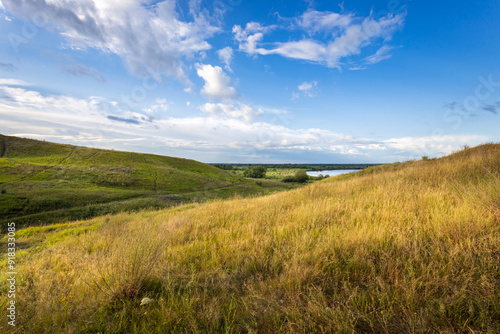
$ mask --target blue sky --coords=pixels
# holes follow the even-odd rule
[[[304,1],[194,0],[188,1],[92,0],[0,0],[0,133],[69,144],[183,157],[208,162],[312,162],[338,163],[403,161],[424,156],[442,156],[467,145],[500,141],[499,123],[500,99],[500,3],[496,1]]]

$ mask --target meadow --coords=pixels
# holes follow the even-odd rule
[[[14,333],[376,333],[500,333],[500,144],[487,144],[463,150],[446,157],[371,167],[361,172],[330,178],[299,188],[254,198],[235,198],[176,206],[168,209],[122,213],[69,223],[27,227],[17,231],[18,293],[16,300],[19,310],[16,327],[8,329]],[[0,287],[1,319],[5,319],[7,283],[2,281]],[[2,253],[1,268],[6,271],[6,256]],[[144,297],[151,298],[151,303],[140,305]],[[7,330],[7,322],[2,320],[0,329]]]
[[[0,156],[0,221],[1,231],[5,231],[5,227],[8,222],[14,222],[21,226],[39,225],[90,218],[110,213],[131,212],[143,209],[161,209],[182,203],[201,202],[210,199],[231,197],[237,194],[241,196],[255,196],[296,187],[296,185],[285,184],[275,180],[254,181],[193,160],[145,154],[95,149],[0,135],[1,149]]]

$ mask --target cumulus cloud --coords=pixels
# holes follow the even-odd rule
[[[124,61],[131,73],[140,77],[153,73],[172,75],[189,86],[189,81],[184,72],[184,67],[182,59],[212,48],[206,39],[211,37],[220,29],[210,24],[209,19],[204,11],[195,11],[197,1],[190,1],[190,14],[191,20],[184,20],[188,15],[179,15],[176,9],[176,2],[168,0],[147,4],[140,0],[111,1],[82,0],[36,1],[32,0],[3,0],[6,10],[19,17],[27,19],[43,16],[63,35],[73,48],[94,48],[107,53],[113,53],[121,57]]]
[[[248,23],[245,28],[235,24],[232,31],[235,39],[239,44],[239,50],[254,55],[280,55],[287,58],[305,60],[333,68],[340,68],[344,58],[361,54],[361,49],[380,41],[385,42],[390,40],[395,32],[403,26],[406,14],[402,13],[397,15],[389,14],[378,19],[371,15],[365,18],[356,17],[352,14],[341,14],[330,12],[322,12],[309,10],[293,21],[297,22],[294,27],[307,33],[310,37],[297,40],[291,40],[284,42],[276,41],[267,43],[270,47],[262,47],[264,34],[277,27],[265,27],[255,22]],[[373,57],[371,61],[387,59],[389,48],[382,49],[377,57]],[[327,38],[315,38],[320,33],[327,36]]]
[[[219,58],[225,65],[225,67],[228,71],[232,72],[232,71],[231,67],[230,67],[233,55],[233,49],[229,47],[226,47],[217,51]]]
[[[231,82],[230,78],[224,72],[221,67],[217,66],[213,66],[209,64],[196,64],[196,68],[198,76],[204,79],[205,83],[201,91],[202,94],[212,100],[221,99],[230,101],[236,99],[238,95],[234,87],[230,86]]]
[[[243,119],[247,123],[256,117],[264,114],[262,109],[255,110],[251,107],[244,104],[240,104],[239,108],[233,105],[218,103],[217,104],[211,103],[207,103],[198,108],[202,111],[213,116],[218,117],[222,117],[239,118]]]

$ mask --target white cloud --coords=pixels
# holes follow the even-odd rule
[[[311,34],[322,32],[331,32],[336,30],[334,29],[344,28],[350,25],[353,20],[353,15],[351,14],[344,15],[328,11],[322,12],[310,10],[300,16],[297,20],[298,25]]]
[[[315,89],[316,91],[318,82],[317,81],[314,81],[310,82],[304,82],[298,86],[298,89],[306,96],[310,97],[314,96],[314,91]]]
[[[2,0],[8,11],[17,16],[28,19],[44,15],[48,20],[70,44],[73,48],[95,48],[103,52],[116,54],[122,58],[131,72],[135,75],[142,77],[148,74],[165,74],[173,76],[189,86],[189,81],[184,73],[182,57],[190,57],[211,48],[206,39],[211,37],[221,29],[211,25],[204,11],[191,10],[192,19],[188,21],[183,19],[186,15],[180,16],[176,9],[176,2],[171,0],[161,1],[151,5],[139,0],[128,0],[124,1],[112,0],[106,1],[90,0],[28,1]],[[196,2],[190,2],[191,7],[196,6]]]
[[[381,40],[385,42],[391,39],[394,33],[404,25],[406,13],[394,15],[389,14],[376,20],[372,15],[363,19],[350,14],[339,14],[331,12],[320,12],[310,10],[294,20],[296,23],[295,27],[304,31],[309,34],[310,38],[305,38],[283,42],[278,41],[267,43],[268,47],[262,47],[264,34],[277,27],[264,27],[255,22],[248,23],[244,29],[238,25],[233,26],[234,39],[240,44],[238,49],[252,55],[269,55],[276,54],[289,58],[309,61],[333,68],[340,68],[342,64],[342,59],[348,57],[361,54],[361,49]],[[322,33],[328,37],[319,39],[313,38],[317,33]],[[382,55],[378,54],[378,59],[387,58],[387,54]],[[387,53],[388,49],[381,49],[382,51]]]
[[[275,28],[275,26],[268,26],[270,27],[261,26],[260,23],[254,22],[249,22],[244,29],[238,25],[233,26],[232,32],[233,32],[235,40],[239,42],[239,50],[246,52],[250,54],[257,53],[261,53],[255,49],[257,44],[263,37],[263,34],[268,32]],[[260,51],[265,51],[264,49],[260,49]]]
[[[143,110],[141,111],[150,116],[152,116],[161,112],[165,112],[169,109],[169,105],[173,102],[169,102],[165,99],[157,99],[155,100],[156,104],[150,106],[150,107],[141,109]]]
[[[261,48],[255,49],[255,52],[264,55],[268,55],[277,54],[289,58],[307,60],[320,63],[324,62],[327,56],[327,48],[323,45],[318,42],[313,40],[303,39],[304,40],[281,43],[275,43],[275,49],[265,49]]]
[[[230,79],[224,72],[221,67],[217,66],[213,66],[209,64],[196,64],[196,68],[198,76],[204,79],[205,83],[201,91],[201,93],[210,99],[221,99],[231,101],[236,99],[238,95],[234,87],[230,87]]]
[[[383,142],[386,147],[396,149],[406,153],[414,158],[419,158],[424,155],[433,156],[440,156],[450,154],[467,144],[472,146],[481,144],[488,141],[488,137],[479,135],[442,135],[438,136],[414,137],[393,138]]]
[[[360,70],[364,70],[368,68],[367,67],[361,66],[352,66],[354,67],[350,67],[349,70],[356,71]]]
[[[384,45],[376,51],[376,53],[372,55],[365,58],[365,62],[368,64],[374,64],[386,59],[390,58],[392,55],[388,53],[393,49],[393,47],[386,45]]]
[[[22,80],[6,78],[0,78],[0,86],[6,85],[7,86],[27,86],[30,84]]]
[[[240,104],[239,109],[233,105],[219,103],[217,104],[211,103],[207,103],[198,108],[202,111],[211,115],[215,117],[221,117],[240,118],[248,123],[254,118],[263,114],[263,110],[259,108],[256,112],[252,107],[244,104]]]
[[[217,51],[219,58],[225,65],[225,67],[228,71],[232,72],[232,71],[231,67],[230,67],[233,55],[233,49],[229,47],[226,47]]]

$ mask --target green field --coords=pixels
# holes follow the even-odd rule
[[[109,213],[116,213],[124,211],[134,211],[147,208],[162,208],[195,201],[236,196],[253,196],[291,188],[296,186],[270,180],[263,180],[258,184],[253,180],[249,180],[217,168],[192,160],[153,155],[113,151],[50,143],[46,142],[0,135],[1,150],[0,155],[0,222],[3,231],[6,222],[13,221],[23,226],[89,218]]]
[[[282,180],[286,177],[292,177],[297,170],[308,171],[335,170],[345,170],[356,169],[360,170],[378,165],[380,164],[229,164],[220,163],[212,165],[229,171],[234,174],[239,176],[243,176],[243,174],[246,169],[256,165],[266,168],[266,179]],[[311,177],[311,181],[317,179],[316,177]]]
[[[358,173],[329,178],[300,188],[255,198],[238,198],[199,203],[158,210],[124,213],[69,223],[24,228],[17,231],[17,326],[10,330],[15,333],[395,333],[500,333],[500,144],[488,144],[466,149],[446,157],[371,167]],[[8,282],[2,280],[0,287],[0,317],[6,319]],[[0,262],[3,276],[7,270],[7,258],[3,252]],[[150,304],[140,305],[145,297],[152,299]],[[1,321],[0,330],[8,328],[6,321]]]

